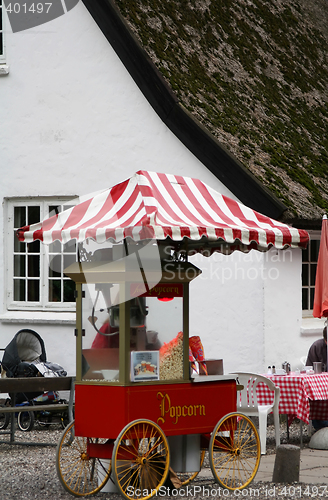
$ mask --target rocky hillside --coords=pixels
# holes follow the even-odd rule
[[[328,206],[328,0],[116,0],[117,6],[130,27],[178,97],[181,103],[265,185],[289,207],[284,217],[290,221],[297,219],[320,219]]]

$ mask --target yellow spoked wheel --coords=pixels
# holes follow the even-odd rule
[[[122,431],[115,442],[112,458],[113,473],[115,482],[121,493],[128,499],[141,499],[145,500],[151,498],[165,482],[169,470],[170,456],[168,442],[163,432],[159,426],[150,420],[136,420],[127,425]]]
[[[231,490],[241,489],[249,485],[254,478],[258,469],[260,461],[260,443],[257,431],[252,421],[246,416],[240,413],[230,413],[221,419],[215,428],[212,434],[209,446],[209,457],[211,469],[216,480],[222,487]]]
[[[188,472],[175,472],[176,476],[180,479],[181,483],[182,483],[181,486],[185,486],[189,484],[190,482],[196,478],[200,471],[199,469],[199,471],[187,473]],[[202,466],[204,461],[205,455],[205,450],[202,450],[200,456],[200,470]]]
[[[87,453],[87,442],[105,443],[107,439],[94,439],[75,436],[74,420],[65,429],[57,446],[56,459],[56,467],[58,476],[64,488],[73,495],[78,496],[87,496],[97,493],[107,482],[111,472],[111,461],[106,459],[90,458]]]

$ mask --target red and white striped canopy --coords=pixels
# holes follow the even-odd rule
[[[274,245],[276,249],[306,247],[309,237],[308,233],[267,217],[219,193],[199,180],[181,176],[143,171],[139,171],[130,178],[90,198],[63,212],[36,224],[20,228],[17,232],[19,240],[28,243],[38,239],[47,244],[57,240],[67,242],[74,239],[81,242],[90,238],[100,243],[109,240],[117,243],[128,237],[136,241],[148,239],[164,240],[168,238],[175,243],[188,241],[188,251],[206,253],[216,251],[228,254],[237,249],[246,252],[253,248],[264,252]]]

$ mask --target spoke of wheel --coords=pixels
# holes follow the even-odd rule
[[[210,441],[210,464],[214,475],[217,479],[219,483],[225,487],[232,489],[242,488],[249,484],[254,477],[258,468],[260,457],[260,446],[257,432],[253,424],[248,417],[241,414],[231,414],[221,420],[217,425]]]
[[[75,496],[87,496],[97,492],[105,485],[109,477],[111,470],[111,462],[107,468],[101,460],[94,457],[90,458],[87,456],[88,442],[102,444],[101,441],[105,442],[106,440],[95,439],[82,437],[75,437],[74,426],[72,422],[64,431],[61,439],[57,446],[56,465],[58,476],[65,489]]]
[[[163,434],[159,427],[155,423],[145,420],[139,420],[127,425],[115,442],[113,453],[113,467],[115,480],[122,494],[128,498],[137,498],[132,491],[147,491],[147,493],[142,493],[141,498],[147,499],[154,495],[164,481],[168,472],[169,462],[169,452],[167,443]]]

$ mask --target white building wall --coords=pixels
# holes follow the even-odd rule
[[[265,366],[273,365],[281,367],[281,361],[288,361],[293,369],[303,367],[300,358],[307,355],[309,348],[313,341],[322,336],[323,320],[311,318],[309,322],[314,326],[305,328],[308,320],[302,318],[301,303],[301,277],[302,253],[300,249],[292,250],[278,251],[272,250],[266,254],[264,266],[268,276],[277,277],[277,279],[268,279],[264,281],[264,299],[265,321],[264,327],[265,335]]]
[[[264,322],[264,309],[263,286],[259,270],[262,254],[252,251],[246,255],[236,252],[229,256],[216,254],[206,259],[200,256],[196,256],[192,259],[194,264],[203,269],[203,274],[191,283],[190,298],[190,335],[199,335],[203,343],[206,357],[223,359],[225,373],[236,371],[263,371],[265,353]]]
[[[8,197],[82,195],[114,185],[141,169],[197,177],[222,193],[235,198],[180,142],[165,126],[142,95],[83,5],[80,1],[69,13],[49,23],[27,31],[13,34],[8,22],[6,32],[7,63],[10,69],[9,75],[0,78],[0,109],[2,125],[0,131],[0,200]],[[237,253],[229,257],[215,256],[205,262],[202,276],[191,285],[191,335],[201,335],[208,357],[223,357],[226,372],[239,369],[262,371],[270,359],[278,364],[286,359],[291,360],[291,347],[296,357],[304,354],[304,346],[300,346],[297,354],[294,346],[299,338],[300,320],[300,257],[293,259],[292,266],[286,263],[281,277],[288,286],[288,297],[283,298],[284,288],[262,279],[259,270],[263,262],[263,255],[252,252],[247,257]],[[5,275],[4,260],[6,241],[5,235],[0,250],[0,301],[2,305],[0,347],[4,347],[21,327],[35,328],[44,339],[49,359],[61,364],[72,374],[75,368],[74,315],[57,313],[8,313],[6,309]],[[4,217],[0,221],[0,229],[4,234]],[[287,340],[287,335],[292,334],[291,341]]]

